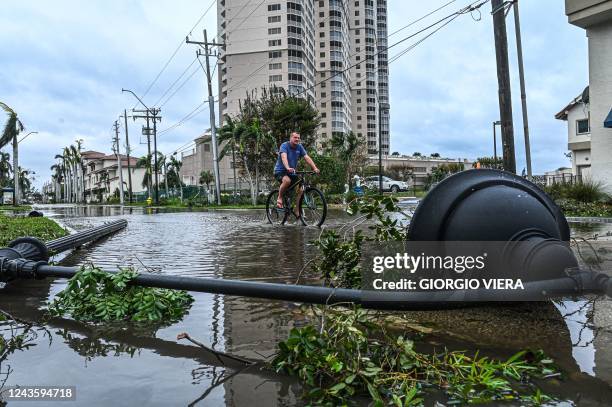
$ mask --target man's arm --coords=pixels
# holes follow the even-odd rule
[[[292,168],[291,169],[288,162],[287,153],[283,152],[281,152],[281,158],[283,165],[288,172],[292,173],[296,170]]]
[[[318,174],[320,171],[317,167],[316,165],[309,155],[305,155],[304,158],[304,159],[308,165],[312,168],[312,170]]]

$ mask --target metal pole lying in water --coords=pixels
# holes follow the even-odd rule
[[[186,290],[190,291],[317,304],[326,304],[351,303],[358,304],[370,309],[393,310],[419,310],[453,308],[469,306],[468,301],[488,302],[500,302],[499,293],[485,290],[458,290],[454,292],[385,292],[312,286],[220,279],[185,277],[140,273],[131,283],[139,286]],[[556,279],[525,283],[525,287],[521,294],[530,300],[538,299],[545,300],[556,297],[587,294],[591,293],[612,295],[612,281],[609,276],[601,273],[581,272],[570,276]],[[80,270],[76,267],[62,267],[49,265],[42,261],[34,261],[21,257],[17,251],[4,252],[0,249],[0,280],[54,277],[71,278]],[[438,297],[443,301],[431,301]],[[107,273],[117,273],[112,270]]]
[[[46,245],[49,250],[54,253],[58,253],[81,246],[84,244],[98,240],[111,234],[123,229],[127,226],[127,221],[124,219],[118,219],[93,228],[47,242]]]
[[[124,228],[127,226],[127,221],[123,219],[108,222],[100,226],[92,228],[53,240],[46,243],[31,237],[25,237],[16,239],[11,242],[8,248],[0,248],[0,261],[6,261],[6,258],[17,258],[15,256],[30,260],[39,261],[47,261],[51,255],[63,252],[103,238]]]

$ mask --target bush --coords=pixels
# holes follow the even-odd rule
[[[554,200],[564,199],[568,199],[582,202],[591,203],[606,200],[611,198],[603,191],[603,184],[600,182],[596,182],[589,179],[582,182],[570,183],[556,183],[543,188]]]
[[[556,202],[566,216],[589,217],[612,217],[612,204],[601,202],[583,202],[571,199],[563,198],[556,200]]]

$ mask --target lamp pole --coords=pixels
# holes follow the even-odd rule
[[[13,142],[13,172],[14,176],[13,201],[13,205],[18,206],[20,202],[20,189],[19,187],[20,177],[18,159],[18,144],[25,140],[29,135],[39,133],[36,131],[32,131],[25,135],[21,140],[17,141],[17,136],[14,137]]]
[[[147,121],[150,114],[153,119],[153,126],[154,148],[153,156],[154,162],[153,164],[155,173],[155,204],[158,205],[159,203],[158,176],[157,138],[156,133],[156,122],[158,119],[161,120],[159,113],[160,109],[156,108],[150,109],[132,90],[122,88],[122,92],[128,92],[132,94],[145,108],[147,113]],[[147,131],[149,131],[147,122]],[[150,193],[150,187],[149,190]]]
[[[496,126],[499,125],[501,126],[501,121],[494,121],[493,124],[493,137],[494,155],[495,165],[496,165],[498,157],[497,156],[496,134]]]

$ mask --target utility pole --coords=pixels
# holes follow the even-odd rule
[[[524,130],[525,148],[528,180],[532,180],[532,170],[531,161],[530,144],[526,96],[523,61],[521,32],[520,29],[520,24],[518,4],[518,0],[514,0],[513,5],[517,51],[518,64],[520,81],[521,96],[523,125]]]
[[[132,116],[134,120],[141,118],[146,119],[146,127],[143,127],[142,132],[147,136],[148,156],[150,161],[149,165],[148,184],[149,182],[148,193],[148,197],[151,198],[151,193],[153,181],[152,179],[151,162],[154,161],[155,178],[156,182],[155,189],[155,204],[159,205],[158,195],[159,197],[157,184],[158,178],[157,158],[156,137],[156,122],[161,121],[161,117],[159,114],[161,109],[157,108],[148,108],[145,110],[141,110],[131,109],[135,113],[145,113],[145,115],[134,115]],[[151,133],[154,137],[154,152],[155,158],[151,155]],[[150,127],[150,120],[153,119],[153,128]]]
[[[209,50],[209,46],[215,47],[223,45],[213,42],[209,43],[207,40],[207,31],[204,29],[204,42],[190,41],[188,36],[185,43],[198,45],[205,49],[203,54],[199,49],[196,54],[198,57],[204,54],[206,62],[206,71],[208,91],[208,98],[210,118],[212,151],[213,153],[213,167],[215,179],[217,205],[221,205],[221,199],[220,176],[218,158],[218,150],[216,134],[216,125],[214,105],[214,97],[212,91],[212,82],[209,58],[210,54]]]
[[[508,48],[506,27],[505,20],[505,4],[503,0],[491,0],[492,8],[497,68],[499,104],[501,124],[501,131],[503,154],[503,169],[516,174],[516,164],[514,142],[511,95],[508,55]]]
[[[124,203],[123,178],[120,149],[119,134],[119,122],[116,120],[114,123],[115,136],[113,140],[113,150],[117,157],[119,177],[119,185],[120,203],[123,207]]]
[[[124,108],[124,118],[125,128],[126,146],[127,163],[128,173],[128,193],[129,203],[132,204],[132,186],[131,167],[130,160],[131,162],[130,152],[131,154],[130,148],[128,131],[128,127],[127,114],[126,110]]]
[[[158,108],[152,108],[153,124],[153,130],[154,152],[154,159],[155,181],[155,204],[159,206],[159,172],[158,162],[157,139],[157,134],[156,123],[158,118],[157,115],[161,109]],[[160,122],[162,117],[159,117]]]

